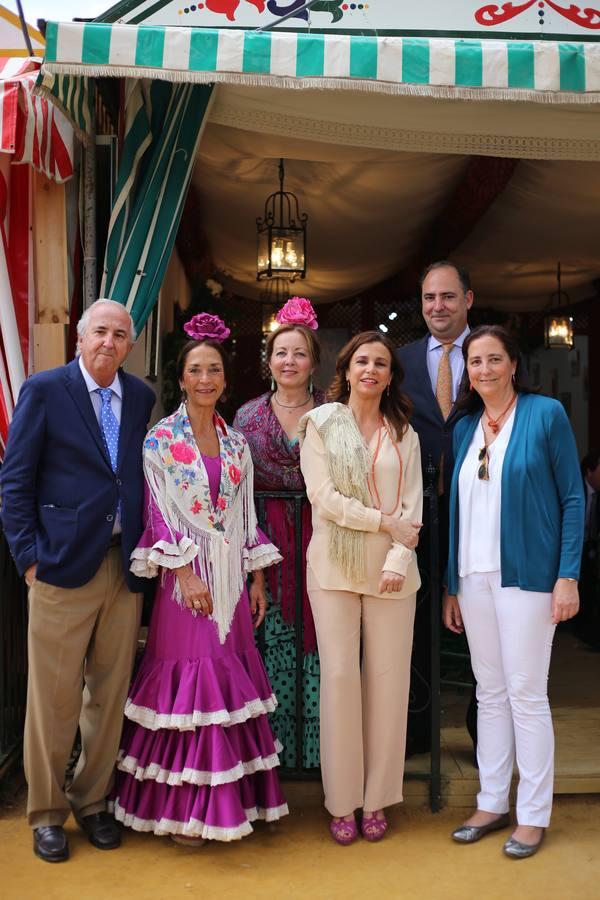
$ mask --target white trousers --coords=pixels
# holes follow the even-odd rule
[[[500,571],[473,574],[460,579],[458,599],[471,654],[472,667],[477,683],[478,717],[478,742],[477,753],[481,788],[477,798],[477,808],[494,813],[506,813],[509,808],[509,793],[515,756],[520,776],[517,797],[517,822],[522,825],[547,827],[550,821],[553,792],[554,760],[554,735],[547,691],[548,673],[555,627],[551,620],[551,594],[525,591],[514,587],[501,587]]]

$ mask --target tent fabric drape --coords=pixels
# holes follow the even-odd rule
[[[331,34],[251,31],[100,23],[50,23],[46,29],[47,45],[43,71],[54,74],[158,78],[175,82],[227,82],[291,88],[317,87],[447,98],[520,99],[542,102],[600,102],[600,44],[593,42],[398,37],[335,33]]]
[[[155,305],[174,243],[200,138],[212,97],[212,87],[206,85],[176,84],[160,81],[129,80],[126,86],[125,131],[117,176],[114,202],[109,227],[100,295],[124,304],[132,316],[138,335]]]
[[[210,123],[254,133],[329,143],[339,148],[362,147],[392,151],[540,159],[559,159],[600,161],[600,133],[597,108],[593,105],[556,105],[515,102],[484,101],[469,103],[459,100],[440,101],[435,99],[363,94],[341,95],[336,91],[312,90],[294,92],[271,88],[220,85],[210,116]]]
[[[248,227],[276,182],[279,157],[286,159],[286,187],[300,196],[302,208],[309,216],[309,267],[301,292],[319,304],[355,296],[405,270],[419,255],[433,226],[463,182],[472,155],[391,151],[247,130],[213,124],[224,88],[220,87],[199,151],[193,184],[198,209],[211,210],[202,223],[215,269],[226,274],[225,287],[234,294],[263,301],[261,284],[256,281],[256,247],[248,238]],[[469,270],[476,289],[476,305],[520,312],[544,309],[556,284],[556,261],[562,260],[562,284],[573,304],[593,296],[600,269],[598,258],[598,210],[600,206],[600,168],[597,162],[522,159],[502,193],[453,255]],[[384,300],[401,304],[407,294],[401,282],[389,284]],[[457,207],[457,222],[471,202],[468,185],[464,185],[465,195]],[[450,213],[440,226],[454,239],[455,217]],[[382,309],[376,301],[374,323],[379,324]],[[236,89],[242,95],[255,89]],[[247,106],[252,107],[252,96],[246,97]]]
[[[32,244],[31,201],[33,170],[60,183],[72,177],[74,149],[73,131],[62,113],[32,92],[42,61],[32,58],[4,59],[0,61],[0,460],[3,455],[10,420],[21,385],[31,369],[30,331],[33,307]]]
[[[33,91],[37,95],[42,96],[61,111],[67,118],[81,141],[86,145],[92,125],[94,113],[95,91],[95,84],[93,78],[83,77],[74,77],[63,75],[48,75],[41,70]]]
[[[41,63],[39,59],[12,59],[0,58],[0,151],[10,153],[14,164],[28,164],[51,179],[61,182],[68,180],[73,174],[73,130],[62,112],[42,98],[34,94],[34,88],[39,74]]]

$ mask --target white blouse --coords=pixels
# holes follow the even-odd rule
[[[459,576],[464,577],[473,573],[494,572],[500,570],[501,481],[504,458],[514,423],[515,409],[513,410],[496,438],[488,448],[488,464],[489,480],[478,479],[478,471],[482,463],[478,458],[480,451],[485,445],[483,427],[480,419],[459,474],[459,546],[458,550]]]

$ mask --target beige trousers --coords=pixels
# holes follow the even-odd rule
[[[24,744],[25,772],[29,788],[27,811],[28,823],[34,828],[44,825],[63,825],[72,807],[77,816],[85,816],[106,808],[105,798],[110,791],[123,721],[123,713],[137,642],[141,609],[141,595],[128,591],[122,567],[121,550],[117,547],[109,550],[97,573],[86,585],[75,589],[59,588],[35,579],[29,591],[28,689]],[[79,723],[82,748],[71,785],[65,793],[65,772]]]
[[[400,599],[382,599],[350,592],[320,589],[309,566],[307,577],[307,586],[316,628],[321,674],[320,712],[320,735],[321,765],[326,808],[334,816],[348,815],[359,807],[371,812],[402,801],[411,654],[416,594]],[[362,637],[362,666],[360,658],[361,633]]]

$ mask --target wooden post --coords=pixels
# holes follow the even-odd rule
[[[85,311],[98,297],[98,291],[96,247],[97,236],[96,229],[96,138],[95,124],[88,134],[88,142],[83,151],[84,192],[83,199],[83,305]]]
[[[65,186],[57,183],[36,172],[33,177],[33,255],[35,298],[35,321],[33,335],[33,363],[35,372],[66,363],[65,334],[69,319],[68,255],[66,221],[66,205]]]

